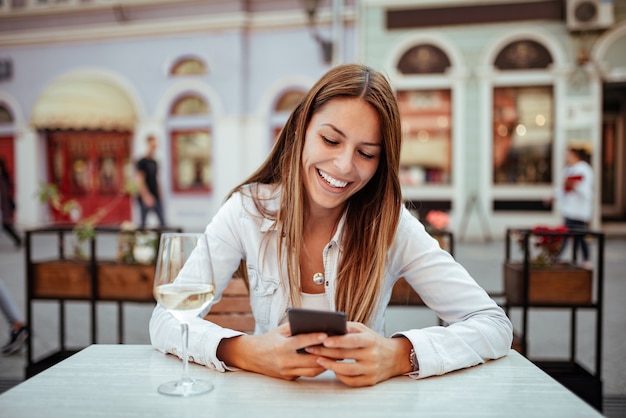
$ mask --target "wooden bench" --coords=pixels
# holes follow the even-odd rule
[[[240,277],[234,277],[229,284],[223,293],[220,301],[211,308],[211,311],[203,318],[224,327],[248,333],[253,333],[255,326],[255,322],[250,305],[249,293],[248,288],[244,279]]]

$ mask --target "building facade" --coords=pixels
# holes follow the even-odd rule
[[[43,184],[55,184],[68,196],[79,200],[86,214],[114,199],[133,173],[133,162],[145,152],[145,137],[155,135],[159,141],[157,156],[168,224],[199,231],[207,224],[231,188],[252,172],[270,151],[275,135],[298,99],[332,64],[359,61],[386,72],[397,92],[403,119],[402,179],[405,198],[421,216],[435,208],[450,213],[452,231],[467,239],[503,236],[505,227],[560,223],[558,208],[542,202],[560,182],[566,146],[574,143],[588,148],[597,178],[593,227],[599,228],[608,221],[626,222],[626,186],[624,182],[626,101],[626,1],[598,1],[598,6],[611,5],[610,18],[591,25],[579,18],[577,29],[569,14],[575,1],[548,0],[434,1],[330,0],[308,3],[295,0],[201,1],[142,0],[115,2],[106,0],[0,1],[0,153],[8,161],[14,177],[19,226],[23,228],[65,219],[34,197]],[[132,199],[125,197],[110,211],[105,221],[137,220],[138,211]]]
[[[93,1],[4,2],[0,20],[0,56],[8,70],[0,83],[0,101],[5,115],[1,133],[13,166],[19,223],[23,228],[64,218],[35,200],[41,182],[57,184],[66,198],[78,199],[85,214],[95,211],[132,176],[133,164],[145,151],[145,138],[154,134],[160,143],[157,152],[167,223],[189,229],[200,229],[206,225],[231,188],[252,172],[272,147],[272,138],[294,99],[305,90],[331,65],[325,61],[310,28],[307,13],[298,1]],[[342,61],[354,61],[353,6],[335,12],[345,17],[341,31],[331,31],[332,20],[329,3],[315,15],[317,36],[340,37],[349,47],[334,50]],[[126,198],[102,221],[118,223],[127,218],[137,220],[137,209],[132,199]]]
[[[624,86],[626,66],[626,1],[590,1],[586,0],[462,2],[454,1],[393,1],[367,0],[359,21],[364,62],[384,66],[401,98],[408,97],[403,112],[405,127],[403,162],[405,197],[424,210],[441,209],[453,212],[453,229],[461,235],[481,237],[499,236],[509,226],[555,225],[561,222],[558,206],[544,202],[564,180],[561,173],[564,164],[566,147],[572,145],[587,149],[595,172],[595,197],[593,227],[599,228],[611,221],[623,222],[625,213],[624,136],[626,90]],[[590,5],[594,7],[592,17],[582,13]]]

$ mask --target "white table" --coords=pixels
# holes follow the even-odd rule
[[[359,417],[499,417],[602,417],[599,413],[515,351],[511,351],[507,357],[475,367],[436,377],[415,381],[403,376],[366,388],[348,388],[328,372],[314,379],[302,378],[291,382],[246,372],[219,373],[202,366],[190,364],[191,376],[211,380],[216,387],[212,392],[195,397],[179,398],[162,395],[156,391],[160,383],[180,377],[182,362],[174,356],[166,356],[147,345],[93,345],[0,395],[0,417],[14,418],[69,417],[247,417],[300,418]]]

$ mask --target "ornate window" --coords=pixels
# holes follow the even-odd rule
[[[400,173],[402,186],[413,187],[425,184],[450,185],[452,180],[452,105],[451,101],[452,93],[450,88],[430,89],[422,87],[409,88],[403,87],[397,91],[397,95],[402,123],[402,146],[400,158]],[[436,46],[428,43],[421,43],[410,48],[398,60],[397,69],[400,74],[407,76],[407,80],[422,80],[426,77],[442,77],[452,65],[446,53]],[[418,86],[424,86],[426,82],[421,82]]]
[[[171,112],[172,116],[205,115],[209,113],[209,108],[205,100],[201,97],[196,95],[191,94],[178,99],[173,105]]]
[[[527,184],[551,183],[552,171],[553,113],[553,95],[551,87],[499,87],[494,89],[493,121],[494,155],[493,163],[494,169],[493,177],[496,184],[508,183]]]
[[[185,193],[205,193],[212,190],[212,134],[210,116],[210,107],[204,98],[194,93],[187,93],[174,101],[170,108],[168,124],[170,134],[172,178],[172,187],[174,192]]]
[[[13,123],[13,117],[9,109],[2,104],[0,102],[0,125],[5,124],[9,124]]]
[[[212,187],[211,158],[211,145],[212,139],[209,129],[203,130],[178,130],[171,133],[172,144],[173,174],[173,189],[177,192],[210,191]]]
[[[420,44],[409,49],[400,59],[397,67],[400,73],[407,75],[410,74],[437,74],[444,73],[450,66],[450,60],[444,52],[436,46],[428,44]]]
[[[289,89],[280,95],[273,109],[273,113],[271,117],[271,136],[272,146],[291,113],[303,99],[306,93],[305,91],[297,89]]]
[[[497,185],[513,184],[524,185],[546,185],[552,183],[552,170],[554,131],[554,94],[552,85],[513,85],[493,87],[493,183]],[[544,46],[532,40],[520,40],[509,44],[500,50],[493,65],[501,70],[547,69],[552,63],[552,57]]]
[[[449,184],[451,179],[451,92],[448,88],[438,90],[398,90],[397,95],[402,122],[402,145],[400,158],[401,178],[402,184],[406,186],[415,186],[426,183],[443,184]]]
[[[500,52],[496,58],[494,66],[501,70],[546,69],[552,62],[552,58],[549,52],[544,46],[537,42],[532,40],[520,40],[509,44],[504,48]]]
[[[184,57],[177,60],[172,66],[170,70],[170,75],[175,76],[205,75],[208,74],[208,69],[204,61],[196,57]]]

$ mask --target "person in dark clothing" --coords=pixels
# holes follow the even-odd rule
[[[16,206],[11,192],[12,188],[12,182],[4,160],[0,158],[0,207],[2,222],[2,226],[4,230],[13,240],[16,246],[21,247],[22,243],[21,239],[14,227],[14,212]]]
[[[2,348],[3,355],[9,355],[19,351],[28,337],[29,333],[16,304],[12,298],[7,287],[1,279],[0,281],[0,311],[2,311],[10,327],[9,333],[10,331],[9,339],[6,344]]]
[[[157,146],[157,139],[153,136],[149,136],[147,140],[148,150],[146,156],[140,159],[136,164],[138,189],[138,200],[140,207],[140,215],[141,217],[140,228],[144,230],[148,213],[153,210],[157,216],[159,221],[160,227],[165,227],[165,221],[161,198],[160,188],[158,182],[158,164],[154,157]]]

